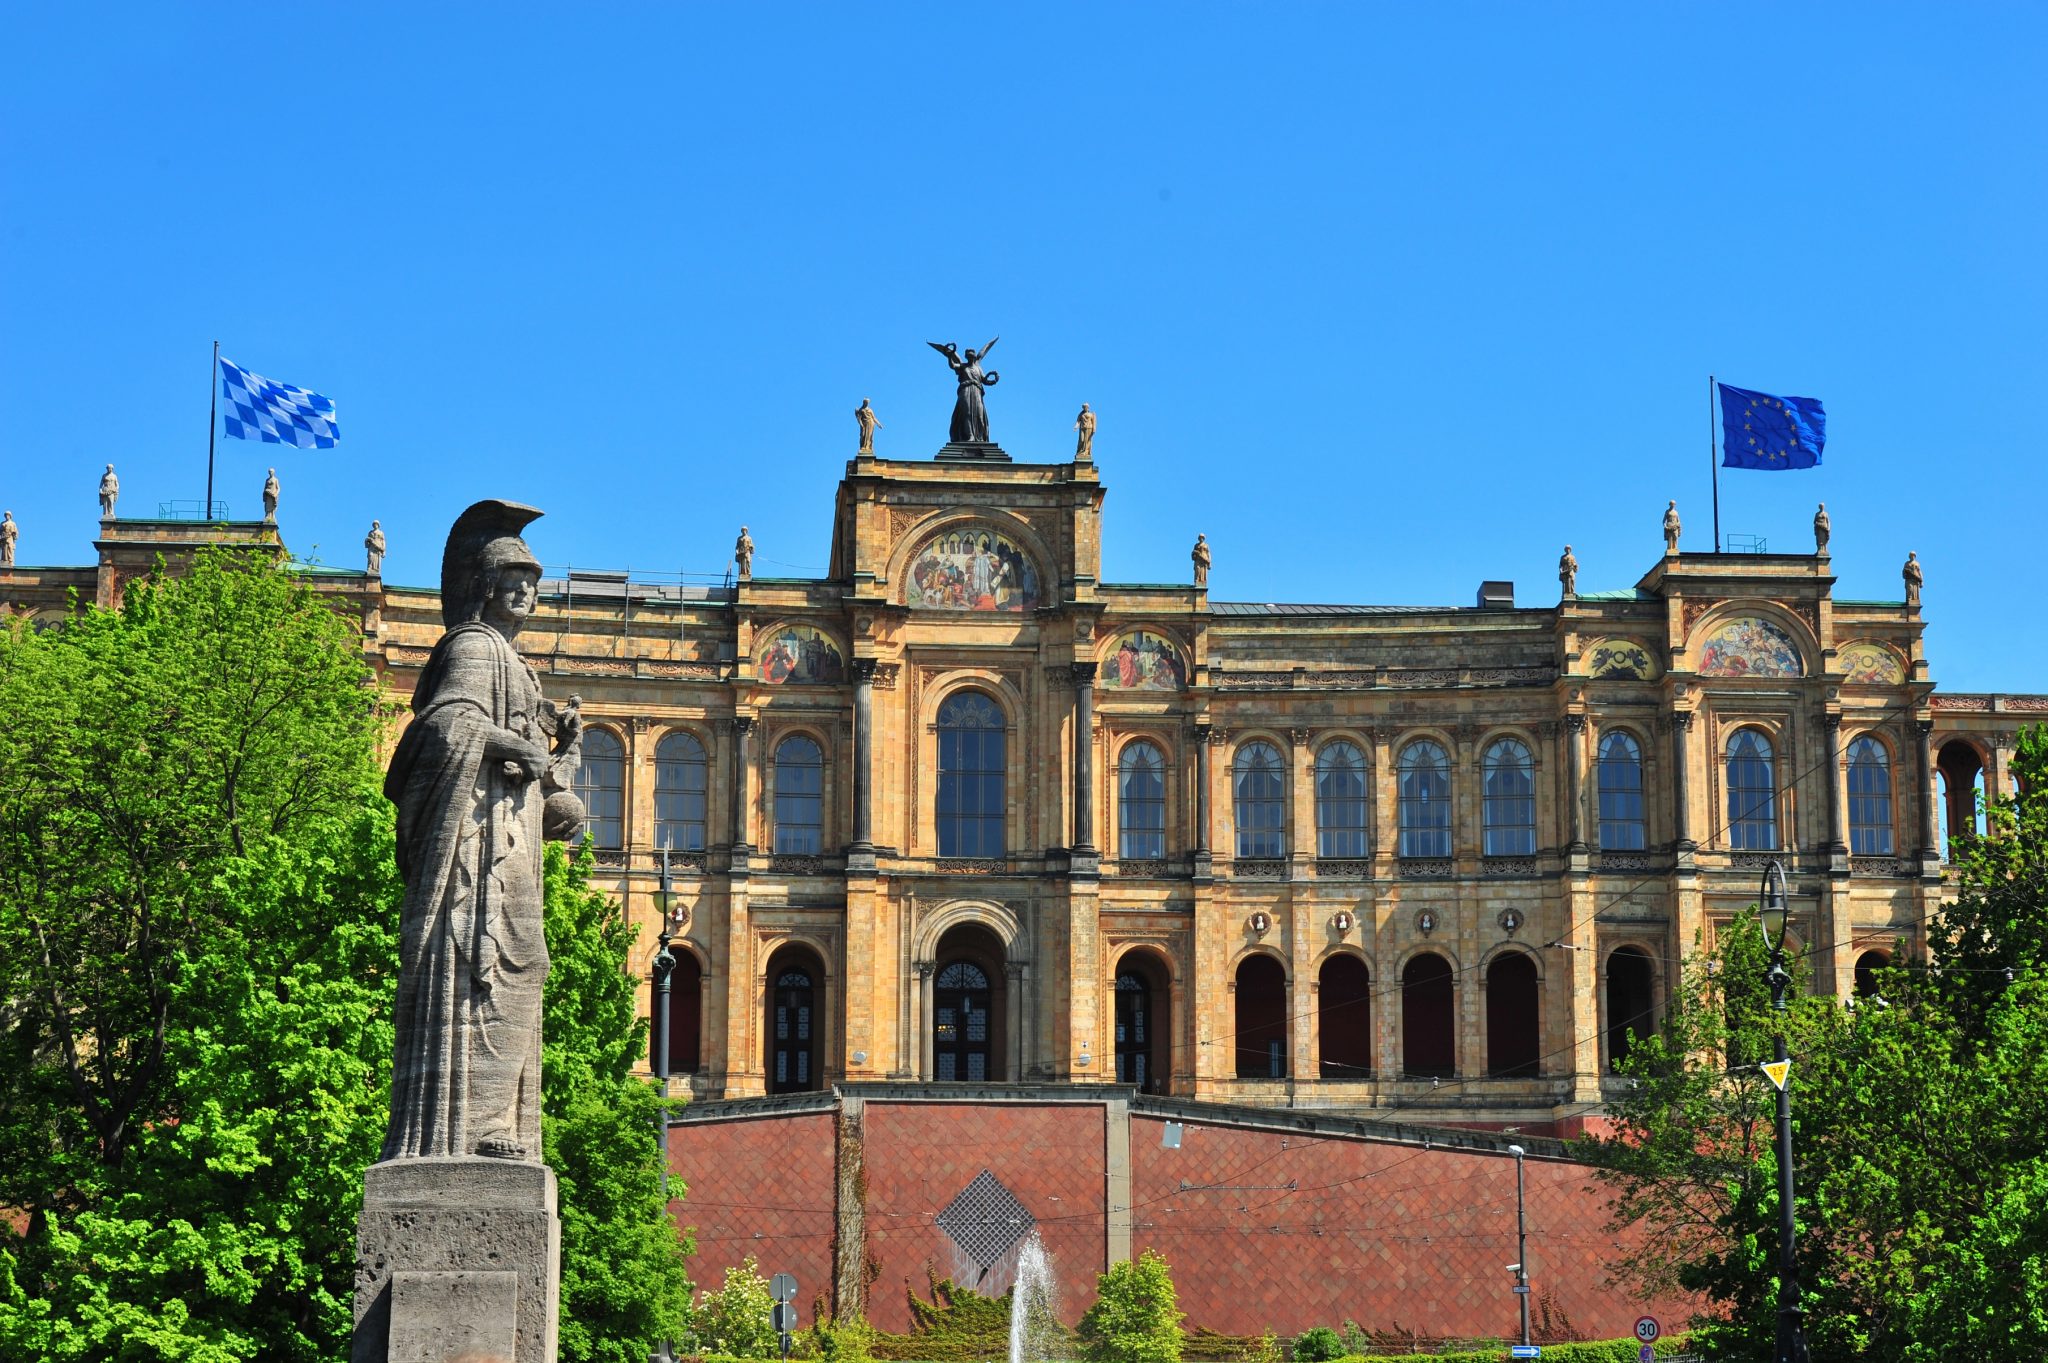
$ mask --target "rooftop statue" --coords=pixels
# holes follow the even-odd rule
[[[1559,561],[1558,570],[1564,598],[1576,597],[1576,579],[1579,567],[1570,545],[1566,545]]]
[[[372,526],[364,541],[367,557],[367,574],[371,577],[381,577],[382,566],[387,547],[386,535],[381,529],[381,520],[373,519]]]
[[[421,673],[412,704],[415,717],[400,739],[384,788],[397,807],[397,860],[404,880],[392,1111],[382,1159],[480,1155],[527,1161],[540,1160],[541,998],[549,966],[542,921],[543,840],[571,838],[582,825],[583,808],[569,788],[579,757],[583,723],[574,697],[562,708],[544,699],[535,674],[513,644],[535,602],[540,566],[518,531],[543,513],[531,507],[490,499],[463,511],[449,534],[442,565],[443,635]]]
[[[979,350],[968,349],[963,359],[957,352],[953,343],[926,343],[946,358],[958,381],[956,403],[951,420],[949,439],[954,444],[989,444],[991,440],[984,399],[985,389],[999,382],[999,376],[994,370],[984,371],[980,363],[998,341],[996,337]]]
[[[1817,555],[1827,555],[1831,532],[1831,522],[1826,512],[1824,503],[1820,503],[1813,521]]]
[[[883,425],[871,407],[868,398],[864,397],[854,414],[859,431],[860,441],[857,453],[870,456],[873,452],[874,431]]]
[[[112,463],[105,465],[105,473],[100,481],[98,491],[102,520],[110,520],[115,518],[120,485]]]
[[[11,510],[6,510],[0,517],[0,566],[12,566],[15,561],[16,544],[19,532],[17,523],[12,517]]]
[[[1663,530],[1665,542],[1665,553],[1674,554],[1679,553],[1679,543],[1681,531],[1681,522],[1676,507],[1675,500],[1669,500],[1663,522]]]
[[[275,468],[270,468],[262,490],[262,500],[264,508],[264,520],[274,523],[281,489],[275,474]]]
[[[1078,433],[1075,462],[1088,462],[1092,457],[1092,441],[1096,430],[1097,420],[1088,403],[1083,402],[1074,427]]]

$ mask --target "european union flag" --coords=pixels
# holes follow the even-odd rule
[[[1719,384],[1723,423],[1723,467],[1772,470],[1815,467],[1821,460],[1825,439],[1825,413],[1821,400],[1801,397],[1781,397]]]

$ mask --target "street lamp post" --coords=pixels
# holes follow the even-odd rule
[[[1516,1293],[1519,1309],[1521,1342],[1525,1347],[1531,1344],[1529,1304],[1529,1287],[1527,1270],[1524,1165],[1525,1149],[1518,1144],[1511,1144],[1507,1149],[1516,1159],[1518,1259],[1514,1266],[1516,1273]]]
[[[1779,1182],[1779,1286],[1774,1357],[1777,1363],[1808,1363],[1809,1356],[1803,1333],[1803,1313],[1796,1266],[1794,1209],[1795,1183],[1792,1143],[1788,1069],[1783,1082],[1776,1085],[1777,1155]],[[1784,1016],[1790,979],[1783,945],[1789,918],[1784,867],[1775,857],[1766,866],[1760,902],[1760,920],[1771,950],[1768,974],[1773,1009],[1779,1016],[1775,1039],[1775,1060],[1782,1066],[1789,1062]]]
[[[658,950],[652,962],[654,993],[654,1069],[662,1101],[659,1108],[661,1190],[666,1203],[669,1187],[668,1158],[668,1107],[670,1072],[670,1019],[672,980],[676,959],[671,949],[674,899],[668,848],[661,848],[659,887],[655,896],[655,905],[661,917]],[[673,1340],[663,1339],[656,1357],[665,1362],[675,1357]]]

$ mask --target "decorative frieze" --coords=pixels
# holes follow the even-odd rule
[[[1454,873],[1454,862],[1447,858],[1400,858],[1397,862],[1398,874],[1404,879],[1449,879]]]
[[[1243,858],[1232,861],[1232,875],[1238,879],[1281,881],[1288,879],[1288,862],[1283,858]]]
[[[1534,877],[1537,872],[1537,862],[1535,857],[1486,857],[1481,862],[1481,874],[1490,877]]]

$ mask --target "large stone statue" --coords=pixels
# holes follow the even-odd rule
[[[367,575],[374,578],[380,578],[387,545],[385,533],[381,529],[381,520],[373,519],[372,526],[364,541],[367,557]]]
[[[883,425],[871,407],[868,398],[864,397],[854,414],[859,432],[860,440],[858,454],[869,455],[873,454],[873,444],[874,432]]]
[[[354,1363],[466,1356],[552,1363],[557,1333],[559,1242],[554,1176],[540,1161],[541,991],[550,967],[543,930],[543,841],[574,836],[583,812],[569,785],[580,756],[582,722],[576,703],[551,705],[513,643],[535,602],[540,564],[518,533],[541,512],[495,499],[473,505],[456,520],[444,551],[441,588],[445,632],[422,670],[384,788],[397,807],[397,863],[404,881],[390,1121],[380,1161],[368,1170],[358,1246]]]
[[[1679,553],[1679,544],[1681,529],[1681,521],[1676,509],[1675,500],[1669,500],[1663,522],[1663,529],[1666,555]]]
[[[1911,551],[1902,569],[1907,607],[1916,610],[1920,606],[1924,578],[1922,569],[1917,559],[1917,553]]]
[[[112,463],[105,465],[105,472],[99,484],[98,493],[102,520],[113,520],[116,515],[116,506],[120,490],[120,485]]]
[[[264,510],[264,521],[269,522],[275,521],[281,487],[275,473],[275,468],[269,468],[262,492],[262,499]]]
[[[978,351],[970,348],[962,358],[953,343],[926,343],[946,358],[958,381],[956,403],[951,420],[949,439],[954,444],[986,444],[991,442],[984,398],[985,389],[1000,381],[996,371],[983,371],[980,363],[998,341],[998,336]]]
[[[1831,534],[1831,522],[1826,512],[1824,503],[1820,503],[1813,521],[1817,556],[1826,556],[1829,551],[1828,547]]]
[[[734,556],[737,567],[737,575],[742,580],[750,580],[755,546],[747,527],[743,525],[735,543]]]
[[[0,566],[13,566],[15,562],[16,545],[19,533],[18,525],[12,517],[11,510],[0,513]]]
[[[1194,585],[1199,589],[1205,589],[1207,585],[1211,566],[1211,552],[1206,540],[1206,533],[1198,533],[1198,538],[1191,552],[1194,572]]]
[[[1088,462],[1092,457],[1092,440],[1096,430],[1097,418],[1092,412],[1088,403],[1083,402],[1074,427],[1078,433],[1075,462]]]
[[[1562,595],[1567,598],[1576,597],[1576,578],[1579,566],[1570,545],[1566,545],[1558,565],[1558,571],[1562,589]]]
[[[543,838],[568,838],[581,827],[581,810],[569,788],[580,756],[581,713],[547,702],[513,642],[534,605],[540,566],[517,532],[542,513],[514,503],[485,500],[464,511],[449,535],[441,572],[445,633],[422,671],[413,698],[414,719],[400,738],[386,782],[386,794],[398,807],[398,861],[405,883],[392,1118],[382,1158],[477,1154],[517,1159],[539,1158],[540,998],[549,963],[542,931],[541,880]]]

